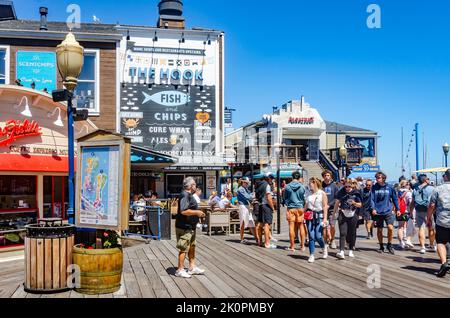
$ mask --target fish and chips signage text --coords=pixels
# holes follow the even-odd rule
[[[41,129],[38,123],[34,120],[30,122],[27,118],[25,121],[21,122],[20,120],[16,121],[15,120],[11,120],[6,123],[4,127],[0,127],[0,146],[7,146],[18,139],[34,136],[38,136],[42,135]]]

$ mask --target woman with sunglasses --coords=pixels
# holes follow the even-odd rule
[[[307,209],[304,214],[304,218],[308,229],[310,257],[308,261],[310,263],[315,263],[315,258],[314,253],[316,240],[323,250],[323,257],[325,260],[328,256],[328,249],[323,238],[323,230],[328,224],[327,218],[328,212],[328,203],[327,194],[322,189],[322,182],[316,178],[311,178],[309,181],[310,194],[307,198]]]
[[[349,179],[345,181],[345,185],[343,189],[340,190],[337,196],[334,208],[334,215],[338,214],[338,221],[340,233],[340,252],[336,254],[339,259],[345,259],[345,246],[347,241],[349,245],[349,257],[354,259],[354,250],[356,242],[358,219],[357,210],[363,207],[360,191],[356,189],[353,181]]]

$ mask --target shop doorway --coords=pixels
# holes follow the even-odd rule
[[[68,189],[68,178],[59,176],[44,176],[44,210],[43,212],[44,218],[58,218],[67,219],[66,212],[69,206],[68,197],[69,190]]]

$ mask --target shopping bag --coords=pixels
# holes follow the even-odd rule
[[[407,225],[406,236],[409,237],[414,237],[417,233],[417,232],[413,219],[410,218],[408,221]]]

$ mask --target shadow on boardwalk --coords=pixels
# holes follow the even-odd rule
[[[375,252],[378,246],[376,241],[359,240],[355,259],[340,261],[335,258],[336,250],[330,250],[330,257],[326,260],[321,259],[321,250],[317,250],[317,261],[313,264],[308,264],[308,252],[288,252],[283,249],[288,246],[285,236],[280,236],[279,248],[274,250],[260,248],[253,244],[245,245],[240,243],[238,236],[211,236],[199,235],[197,250],[198,265],[208,270],[205,275],[186,280],[174,277],[178,254],[174,240],[141,244],[125,249],[124,270],[121,290],[114,294],[88,297],[115,298],[265,298],[358,297],[362,298],[405,297],[435,298],[447,297],[450,293],[450,278],[439,279],[434,276],[440,264],[436,253],[419,254],[415,251],[397,251],[395,256]],[[21,286],[23,279],[23,261],[1,262],[0,287],[0,297],[72,297],[76,298],[87,297],[73,291],[61,294],[45,296],[26,294]],[[381,272],[381,289],[371,289],[367,287],[368,267],[379,264]]]

